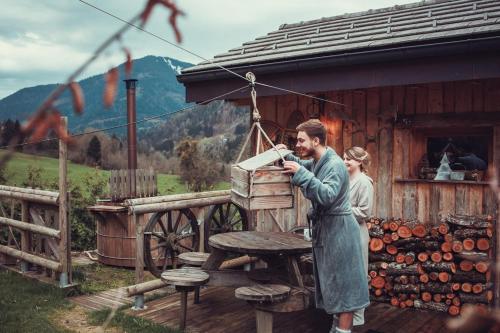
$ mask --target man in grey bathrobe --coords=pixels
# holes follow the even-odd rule
[[[313,230],[312,235],[316,306],[323,309],[330,314],[336,314],[338,318],[338,325],[333,324],[331,332],[351,332],[354,311],[369,306],[369,300],[367,276],[364,268],[359,226],[352,213],[349,195],[349,177],[343,160],[329,147],[325,146],[326,130],[323,124],[318,120],[312,119],[301,124],[297,128],[298,132],[296,148],[302,159],[289,154],[285,159],[284,167],[287,173],[293,174],[292,183],[300,187],[305,197],[312,201],[312,209],[309,215],[313,222]],[[277,145],[278,149],[287,148],[283,145]]]

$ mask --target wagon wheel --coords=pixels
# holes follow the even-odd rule
[[[285,144],[291,149],[295,147],[297,132],[295,129],[290,128],[286,128],[280,125],[275,122],[267,120],[261,120],[261,124],[263,129],[275,145],[281,143]],[[272,148],[270,144],[265,140],[262,141],[265,150]]]
[[[144,235],[144,257],[145,263],[149,271],[156,277],[160,277],[161,273],[166,270],[169,260],[175,268],[176,264],[176,258],[180,253],[198,251],[200,238],[199,235],[199,228],[197,220],[195,216],[190,209],[183,209],[178,211],[173,211],[159,212],[152,215],[145,228]]]
[[[204,221],[204,240],[205,252],[210,252],[210,248],[208,242],[210,236],[221,233],[237,231],[248,231],[248,218],[245,210],[231,202],[212,206],[207,215]]]

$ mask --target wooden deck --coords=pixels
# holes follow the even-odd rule
[[[134,302],[134,297],[127,297],[126,286],[121,288],[112,289],[91,295],[83,295],[69,298],[71,302],[92,311],[105,309],[108,308],[118,308],[125,305],[132,305]],[[166,287],[159,289],[144,294],[146,299],[160,295],[169,295],[176,292],[172,287]]]
[[[188,301],[187,327],[186,331],[190,333],[212,333],[224,331],[229,332],[248,333],[256,331],[254,313],[253,308],[244,301],[236,299],[232,288],[210,287],[201,290],[201,304],[193,305],[193,296],[191,292]],[[360,328],[355,328],[352,332],[383,333],[403,332],[408,333],[422,333],[449,332],[445,327],[447,315],[434,312],[420,311],[413,309],[401,309],[393,307],[387,304],[375,303],[366,311],[366,324]],[[274,333],[291,333],[295,332],[308,333],[328,332],[331,324],[331,318],[322,311],[316,310],[303,311],[305,312],[275,314]],[[128,314],[151,320],[159,324],[174,328],[179,325],[180,294],[174,294],[147,303],[148,309],[141,311],[126,310]]]

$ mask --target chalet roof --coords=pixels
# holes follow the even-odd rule
[[[356,13],[341,15],[309,21],[282,25],[277,30],[218,55],[211,60],[217,64],[228,67],[236,67],[319,57],[334,54],[347,54],[351,52],[416,45],[433,42],[435,43],[493,35],[500,35],[500,0],[431,0]],[[183,70],[181,76],[218,69],[214,64],[206,61],[194,66]]]

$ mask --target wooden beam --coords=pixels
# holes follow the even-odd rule
[[[17,192],[42,196],[46,196],[54,198],[58,198],[59,194],[58,192],[43,190],[27,188],[17,187],[10,186],[0,185],[0,190],[4,191],[13,192]]]
[[[231,202],[231,195],[224,195],[222,196],[211,197],[205,198],[193,199],[159,203],[147,204],[129,207],[129,214],[141,214],[157,212],[172,210],[178,210],[186,208],[200,207],[204,206],[220,204],[227,203]]]
[[[27,193],[16,191],[8,190],[4,190],[0,189],[0,197],[9,198],[11,199],[22,200],[39,203],[53,205],[57,205],[58,201],[58,198],[44,195],[40,195],[31,193]]]
[[[68,195],[67,172],[67,143],[63,140],[59,140],[59,191],[60,195],[59,200],[59,223],[60,237],[61,241],[59,243],[59,256],[62,267],[62,273],[67,275],[67,281],[62,281],[71,285],[72,281],[71,256],[71,231],[70,222],[68,218]],[[67,131],[67,117],[62,117],[62,123],[63,131]]]
[[[29,211],[31,217],[35,225],[51,229],[49,230],[55,231],[58,233],[58,237],[56,238],[60,238],[60,231],[49,227],[47,227],[39,213],[34,209],[30,207]],[[53,239],[45,238],[46,243],[47,243],[57,260],[60,260],[60,255],[58,247],[58,245]],[[48,210],[45,210],[47,217]]]
[[[139,205],[160,203],[171,202],[183,200],[206,198],[228,195],[230,194],[230,190],[222,190],[218,191],[210,191],[193,193],[189,193],[170,195],[142,198],[128,199],[123,202],[127,206],[135,206]]]
[[[142,283],[144,280],[144,229],[140,222],[139,217],[135,214],[131,216],[132,220],[132,225],[134,225],[136,229],[136,251],[135,274],[135,279],[136,283]],[[164,259],[167,260],[167,258]]]
[[[157,279],[149,281],[130,286],[126,288],[127,296],[129,297],[137,295],[143,294],[150,291],[162,288],[168,285],[165,281],[164,283],[161,279]]]
[[[55,271],[61,271],[62,265],[58,262],[51,260],[39,257],[38,256],[14,249],[8,246],[0,245],[0,252],[19,259],[25,261],[41,266],[48,268]]]
[[[55,238],[60,238],[60,231],[50,228],[38,225],[20,221],[8,218],[0,217],[0,224],[8,225],[9,226],[26,231],[34,232],[38,234]]]
[[[448,128],[453,127],[490,127],[496,125],[500,125],[500,112],[484,112],[480,114],[472,112],[459,113],[461,114],[453,113],[429,114],[401,115],[396,122],[396,127],[413,128],[435,128],[444,127]]]

